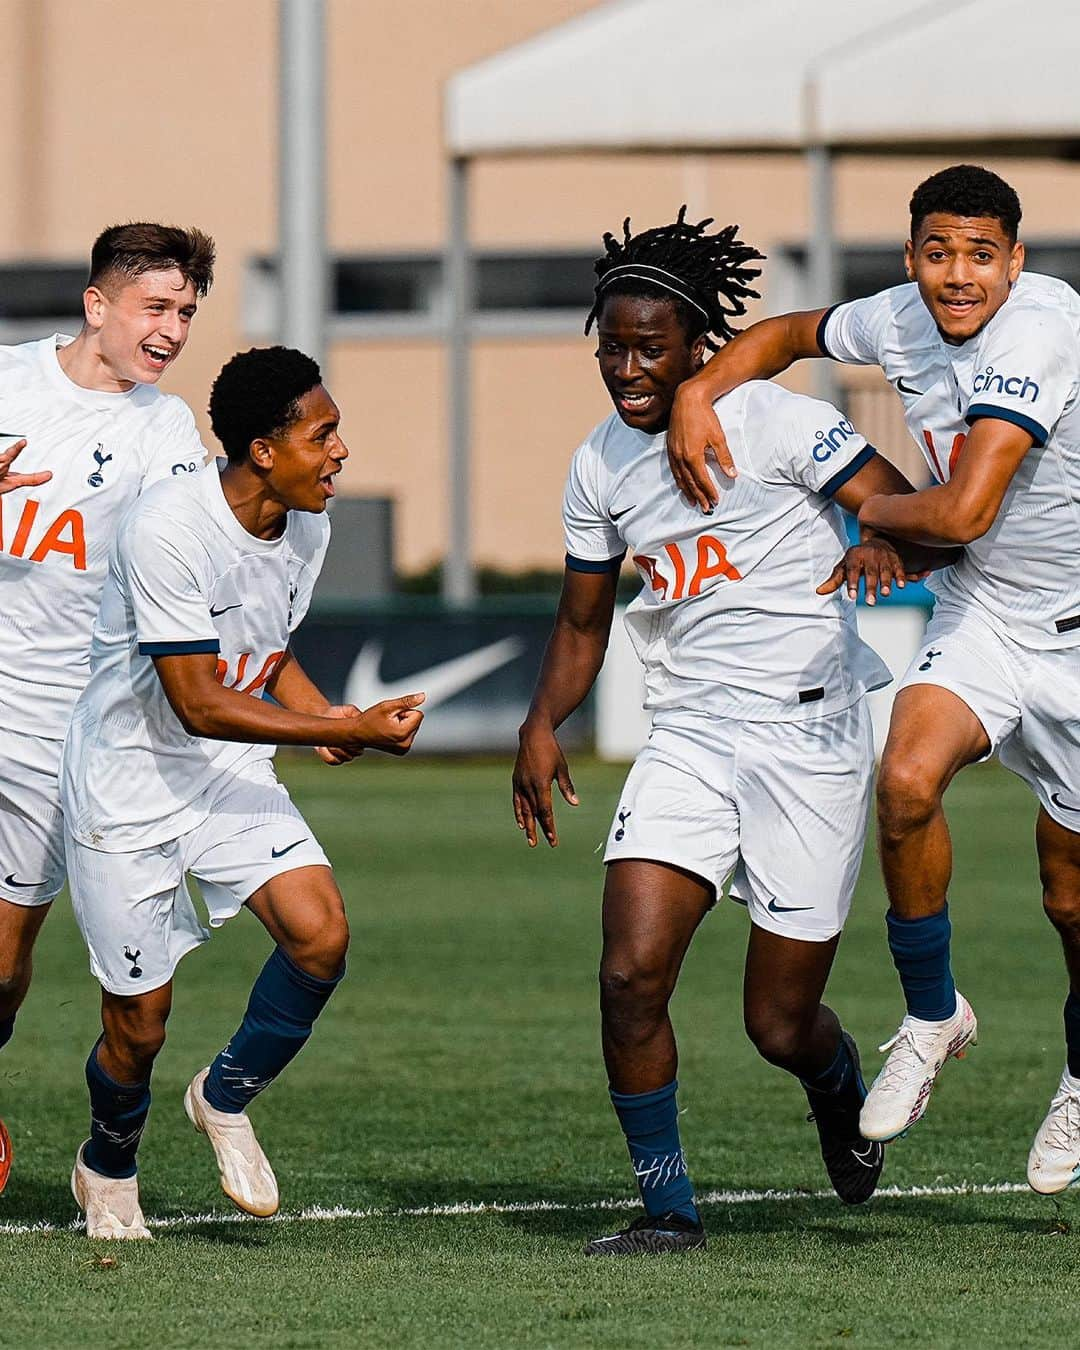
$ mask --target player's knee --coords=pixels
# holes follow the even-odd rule
[[[748,1036],[758,1052],[766,1061],[781,1068],[785,1068],[801,1060],[807,1029],[803,1020],[796,1016],[776,1008],[747,1009],[745,1016],[745,1028]]]
[[[1043,877],[1043,905],[1046,916],[1060,933],[1080,938],[1080,889],[1044,872]]]
[[[112,1059],[123,1065],[132,1079],[146,1076],[166,1040],[166,1022],[155,1015],[144,1016],[128,1016],[115,1019],[106,1029],[106,1042]]]
[[[350,937],[348,923],[344,912],[338,908],[331,907],[319,923],[302,934],[293,936],[283,944],[289,957],[303,970],[319,979],[333,979],[340,973],[345,963]]]
[[[886,755],[882,762],[877,785],[877,808],[880,830],[886,840],[900,836],[912,829],[925,825],[939,808],[941,799],[941,786],[935,773],[927,766],[906,757]]]
[[[666,970],[663,966],[644,957],[628,955],[613,959],[604,958],[599,974],[601,1009],[605,1022],[654,1022],[664,1015],[671,993],[671,984]]]
[[[4,958],[0,970],[0,1019],[9,1017],[15,1013],[21,1005],[30,983],[31,963],[28,956],[24,958]]]

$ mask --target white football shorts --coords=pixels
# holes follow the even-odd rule
[[[105,989],[120,996],[150,992],[170,981],[181,958],[210,936],[199,918],[184,875],[189,872],[198,880],[211,927],[217,927],[236,914],[248,898],[271,878],[303,866],[330,866],[327,857],[283,785],[278,782],[269,757],[247,762],[241,771],[224,776],[205,820],[196,828],[174,840],[139,851],[109,853],[87,847],[66,835],[68,873],[75,917],[89,950],[91,971]]]
[[[63,822],[58,781],[62,741],[37,738],[4,729],[0,731],[0,898],[26,907],[49,904],[64,886],[65,874]]]
[[[631,767],[609,834],[603,861],[641,859],[671,864],[700,876],[719,892],[731,874],[730,898],[747,905],[753,924],[788,938],[817,942],[829,940],[843,928],[857,880],[863,851],[874,763],[871,719],[863,699],[846,709],[817,719],[795,722],[752,722],[678,710],[657,712],[648,743]]]
[[[899,687],[927,684],[943,687],[958,696],[979,719],[1000,762],[1029,784],[1046,812],[1065,829],[1080,831],[1080,646],[1056,650],[1040,650],[1022,646],[1006,634],[989,615],[977,608],[939,600],[926,630],[923,645],[911,663]]]

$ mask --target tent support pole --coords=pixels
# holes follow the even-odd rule
[[[447,466],[448,535],[442,587],[444,603],[453,608],[468,607],[477,597],[471,546],[470,511],[470,414],[471,406],[470,355],[473,306],[473,269],[468,236],[468,158],[456,156],[449,161],[447,187],[448,240],[444,268],[444,299],[447,322],[447,355],[446,366],[449,439]]]
[[[810,145],[806,152],[809,188],[809,240],[808,257],[809,303],[811,308],[825,307],[839,301],[834,232],[834,168],[832,151],[824,145]],[[838,389],[832,361],[822,360],[813,362],[813,392],[815,396],[833,402],[837,401]]]

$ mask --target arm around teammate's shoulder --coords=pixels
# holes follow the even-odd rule
[[[710,450],[722,471],[729,477],[737,476],[734,463],[713,405],[716,400],[750,379],[769,379],[787,369],[795,360],[826,355],[819,344],[819,329],[827,309],[791,313],[758,322],[731,340],[676,392],[667,439],[667,455],[678,490],[704,511],[710,511],[720,498],[706,461]]]
[[[557,735],[557,728],[580,705],[593,686],[604,660],[614,613],[619,559],[597,564],[597,570],[579,570],[568,563],[553,631],[547,645],[527,717],[519,730],[519,749],[513,772],[513,801],[515,817],[531,848],[537,844],[537,826],[552,847],[558,844],[551,793],[551,783],[556,782],[565,800],[572,806],[579,803]]]
[[[871,495],[859,509],[860,526],[925,545],[954,546],[970,543],[985,535],[993,525],[1012,479],[1035,440],[1028,430],[1009,421],[987,416],[977,421],[954,462],[948,482],[902,496]]]

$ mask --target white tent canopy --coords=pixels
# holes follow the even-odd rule
[[[813,0],[760,0],[752,7],[739,0],[615,0],[453,75],[445,92],[445,143],[455,157],[524,152],[667,149],[798,150],[814,143],[868,151],[975,142],[1009,148],[1072,147],[1080,137],[1080,102],[1075,95],[1076,65],[1080,50],[1080,9],[1063,0],[980,0]]]
[[[800,150],[812,139],[813,103],[811,80],[835,52],[863,47],[867,35],[912,19],[910,12],[926,11],[926,3],[894,3],[890,0],[814,0],[761,0],[754,6],[735,0],[622,0],[598,8],[456,74],[447,84],[445,104],[446,143],[450,155],[461,156],[529,151],[678,149]]]

